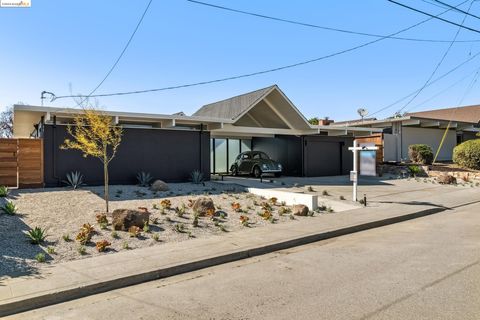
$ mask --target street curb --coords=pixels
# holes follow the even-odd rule
[[[375,221],[324,232],[312,234],[267,245],[228,253],[223,255],[210,257],[195,261],[162,268],[93,284],[66,289],[56,292],[3,304],[0,304],[0,317],[6,316],[77,299],[88,296],[142,283],[198,270],[244,259],[315,242],[346,235],[393,224],[442,212],[451,209],[443,207],[431,208],[408,214]]]

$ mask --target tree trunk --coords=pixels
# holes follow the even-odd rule
[[[108,166],[108,162],[104,162],[104,197],[106,204],[106,211],[108,214],[109,210],[109,185]]]

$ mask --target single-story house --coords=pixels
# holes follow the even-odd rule
[[[438,156],[437,161],[452,161],[453,148],[460,143],[467,140],[478,138],[476,135],[479,131],[480,113],[480,105],[475,105],[471,106],[467,106],[432,110],[412,113],[408,113],[402,116],[383,119],[368,119],[338,122],[331,123],[332,126],[348,127],[383,128],[383,162],[395,162],[408,161],[408,146],[414,144],[426,144],[432,147],[434,154],[436,153],[439,147],[446,130],[448,128],[443,144]]]
[[[347,126],[311,125],[277,85],[275,85],[203,106],[190,117],[181,112],[172,115],[106,111],[125,131],[116,158],[110,163],[110,181],[114,184],[134,183],[137,172],[143,171],[150,172],[154,177],[167,181],[186,181],[193,170],[201,170],[207,180],[211,173],[227,173],[238,153],[249,150],[261,150],[282,164],[285,175],[308,176],[318,176],[348,174],[352,167],[352,155],[348,148],[353,142],[354,137],[368,136],[383,129]],[[67,126],[81,110],[77,109],[23,105],[14,105],[14,138],[30,137],[43,139],[43,163],[44,185],[49,186],[59,186],[68,172],[77,170],[83,173],[88,184],[99,184],[103,182],[102,168],[97,159],[82,157],[80,151],[59,149],[67,135]]]

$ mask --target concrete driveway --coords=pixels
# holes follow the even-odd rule
[[[478,319],[480,312],[480,222],[478,215],[480,204],[474,204],[431,216],[279,252],[122,289],[69,302],[6,318],[12,319],[254,319]]]

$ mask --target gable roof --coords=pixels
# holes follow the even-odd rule
[[[477,124],[480,120],[480,105],[472,105],[470,106],[456,107],[425,111],[410,113],[406,114],[412,117],[425,118],[439,120],[450,120],[458,122],[472,123]]]
[[[278,86],[273,85],[268,87],[257,90],[236,96],[223,100],[209,104],[203,106],[192,115],[194,116],[213,117],[215,118],[228,119],[232,120],[237,118],[246,111],[252,107],[271,91],[274,88]]]

